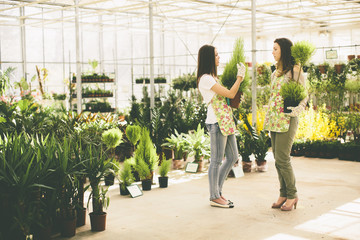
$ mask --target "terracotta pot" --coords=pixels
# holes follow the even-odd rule
[[[334,65],[337,74],[339,74],[343,72],[344,65],[342,64],[335,64],[335,67]]]
[[[268,168],[267,165],[267,161],[265,160],[260,160],[262,161],[256,160],[256,166],[257,164],[256,170],[259,172],[266,172]]]
[[[201,172],[205,170],[204,169],[205,161],[202,159],[197,161],[198,165],[198,167],[197,172]]]
[[[319,71],[323,74],[325,74],[326,70],[324,65],[318,65],[318,67]]]
[[[106,216],[107,214],[108,213],[104,212],[101,214],[94,214],[93,212],[89,214],[90,218],[91,226],[91,231],[104,231],[106,226]]]
[[[233,108],[239,108],[239,105],[241,100],[242,92],[238,91],[233,99],[230,99],[230,106]]]
[[[183,161],[184,163],[183,159],[173,159],[173,163],[172,168],[176,170],[181,169],[183,166]]]
[[[355,55],[348,55],[348,60],[350,61],[355,58]]]
[[[243,172],[251,172],[252,164],[251,160],[250,162],[244,161],[242,161],[242,164]]]
[[[61,236],[66,237],[70,237],[75,236],[76,232],[76,218],[72,218],[74,219],[62,219],[61,234]]]
[[[81,208],[83,209],[78,209],[77,212],[77,220],[76,225],[77,227],[84,226],[86,223],[86,208]]]

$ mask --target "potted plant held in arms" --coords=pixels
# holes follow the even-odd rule
[[[293,80],[286,84],[283,84],[280,90],[280,94],[284,101],[284,113],[289,113],[292,111],[287,108],[289,107],[296,107],[306,96],[306,92],[304,87],[300,84],[298,80]],[[310,59],[314,53],[316,49],[314,45],[307,41],[300,41],[296,43],[291,47],[291,54],[295,61],[295,64],[298,64],[300,69],[298,76],[293,76],[293,79],[299,79],[302,68]]]
[[[240,38],[235,41],[234,49],[230,60],[226,65],[224,69],[223,73],[221,77],[221,84],[227,88],[230,89],[236,81],[237,77],[237,64],[245,62],[245,58],[244,47],[243,39]],[[229,100],[230,104],[230,106],[234,108],[238,108],[240,103],[241,96],[244,91],[249,84],[250,81],[249,76],[245,76],[245,78],[242,83],[241,83],[238,91],[234,98]]]
[[[158,177],[159,183],[159,187],[162,188],[167,188],[168,186],[168,177],[167,175],[170,169],[171,165],[171,160],[165,160],[165,157],[163,157],[164,160],[162,162],[159,168],[159,172],[160,176]]]
[[[104,231],[106,224],[106,212],[103,211],[103,208],[107,208],[109,204],[109,198],[106,196],[107,190],[100,186],[101,181],[104,177],[113,167],[112,159],[108,159],[107,154],[103,151],[102,147],[98,147],[93,145],[89,145],[85,147],[84,158],[85,159],[83,164],[86,175],[89,179],[90,183],[85,189],[91,187],[91,192],[89,196],[88,204],[90,203],[90,199],[92,199],[92,207],[93,212],[90,213],[91,229],[93,231]]]

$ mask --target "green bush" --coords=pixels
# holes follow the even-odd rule
[[[166,177],[169,171],[170,171],[171,163],[172,163],[171,160],[163,160],[159,168],[159,173],[161,177]]]
[[[288,100],[297,104],[301,102],[306,96],[305,88],[300,84],[297,83],[293,81],[290,82],[286,84],[283,84],[280,90],[280,94],[284,100]]]
[[[243,39],[240,38],[236,40],[232,56],[230,60],[226,65],[224,69],[223,73],[221,77],[221,84],[229,89],[233,86],[236,81],[237,77],[237,64],[241,62],[244,63],[245,61],[244,46]],[[244,90],[249,84],[249,76],[245,76],[245,78],[241,84],[240,83],[239,91],[244,92]]]

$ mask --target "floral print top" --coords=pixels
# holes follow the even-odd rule
[[[225,97],[221,96],[222,95],[215,94],[210,103],[212,103],[211,104],[213,108],[222,134],[225,136],[231,135],[235,133],[235,123],[233,117],[232,109],[227,103]]]
[[[281,86],[285,83],[284,79],[285,79],[284,75],[277,77],[275,73],[272,73],[272,79],[270,89],[270,97],[267,111],[265,116],[264,125],[264,130],[276,132],[287,132],[289,128],[290,122],[290,116],[284,115],[284,103],[283,99],[280,94],[280,90]]]

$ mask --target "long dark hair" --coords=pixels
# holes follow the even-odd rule
[[[281,56],[279,61],[281,61],[283,74],[287,73],[290,69],[293,77],[293,68],[295,64],[295,61],[291,54],[291,48],[293,45],[293,44],[289,39],[285,38],[278,38],[276,39],[275,39],[274,43],[276,43],[280,46],[281,52]]]
[[[199,80],[203,74],[209,74],[216,77],[217,75],[217,70],[215,60],[215,47],[210,45],[203,45],[199,50],[198,55],[198,59],[197,78],[197,86],[199,82]]]

